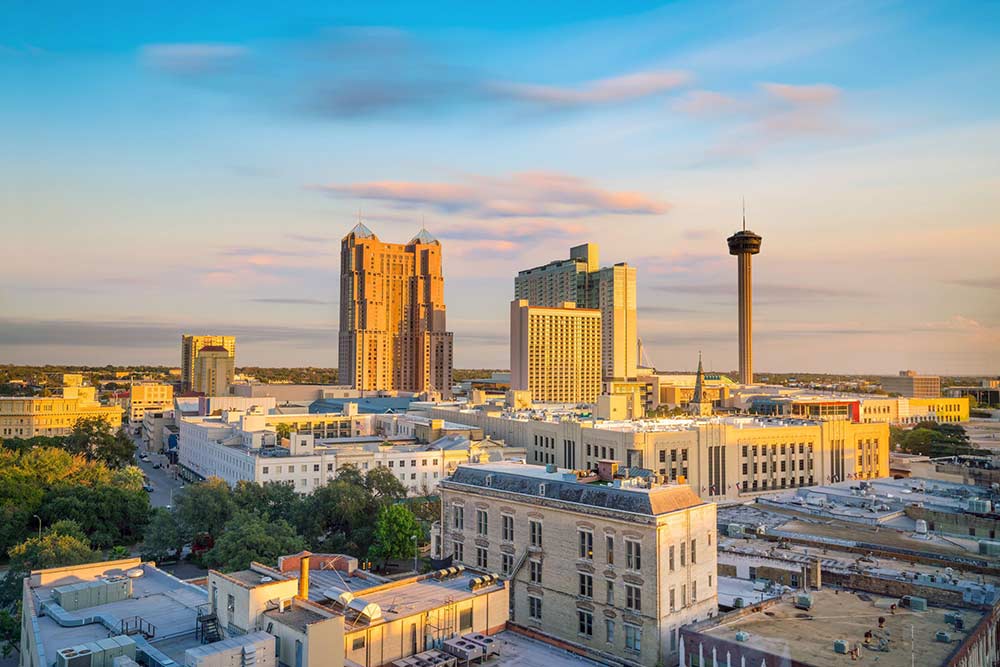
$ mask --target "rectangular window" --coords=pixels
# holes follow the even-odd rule
[[[593,579],[592,575],[584,573],[578,573],[578,593],[580,597],[593,598]]]
[[[365,646],[366,639],[364,635],[359,637],[353,638],[352,643],[352,650],[355,651],[363,649]],[[280,643],[280,640],[277,642]]]
[[[692,538],[690,545],[690,562],[695,565],[696,562],[696,540]]]
[[[683,608],[687,606],[687,589],[686,584],[681,584],[680,602]]]
[[[579,540],[579,558],[589,560],[593,558],[593,532],[582,530],[578,532]]]
[[[610,535],[606,535],[606,561],[608,565],[614,565],[614,538]]]
[[[457,505],[453,507],[454,525],[455,530],[464,530],[464,507]]]
[[[625,644],[626,650],[636,653],[641,653],[641,641],[642,631],[641,627],[629,624],[624,624],[625,632]]]
[[[610,580],[606,580],[606,604],[610,605],[614,605],[614,582]]]
[[[641,543],[630,540],[625,540],[626,550],[626,568],[633,570],[641,570]]]
[[[471,607],[468,609],[460,611],[459,618],[460,631],[465,632],[472,629],[473,615],[473,611]]]
[[[464,562],[464,547],[463,543],[459,542],[453,542],[453,551],[454,559],[460,562]]]
[[[532,520],[529,524],[530,530],[530,545],[536,547],[542,547],[542,526],[541,522]]]
[[[486,510],[477,510],[477,531],[479,535],[487,536],[488,532],[488,516]]]
[[[501,571],[502,575],[507,576],[510,574],[513,568],[513,555],[505,553],[501,555]]]
[[[670,611],[674,611],[676,608],[676,592],[674,588],[669,588],[669,607]]]
[[[641,588],[637,586],[629,584],[625,584],[626,602],[626,608],[637,612],[641,611]]]
[[[593,615],[591,612],[583,610],[578,610],[578,633],[586,637],[592,637],[593,633]]]
[[[605,619],[606,631],[606,641],[609,645],[614,643],[614,621],[611,619]]]
[[[542,616],[542,602],[541,598],[530,596],[528,597],[529,609],[529,617],[536,620],[541,620]]]
[[[488,552],[486,548],[482,547],[477,547],[477,567],[484,569],[488,568]]]
[[[540,561],[532,560],[529,563],[529,577],[531,582],[537,584],[541,584],[542,580],[542,565]]]
[[[685,553],[686,544],[682,542],[680,545],[680,566],[684,568],[686,560]]]
[[[672,544],[668,549],[669,570],[674,572],[675,568],[675,548]]]
[[[692,603],[697,603],[697,580],[693,580],[691,585],[692,599]]]
[[[512,515],[502,515],[502,540],[507,541],[514,541],[514,520]]]

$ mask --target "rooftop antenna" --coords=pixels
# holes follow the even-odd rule
[[[741,197],[742,203],[742,215],[743,231],[746,231],[746,226],[745,203],[745,197]]]

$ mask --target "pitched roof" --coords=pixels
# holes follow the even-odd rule
[[[365,225],[359,221],[350,231],[345,238],[349,237],[353,235],[357,238],[376,238],[375,234]]]
[[[422,227],[418,233],[409,241],[407,245],[418,243],[425,244],[439,244],[438,240],[424,228]]]

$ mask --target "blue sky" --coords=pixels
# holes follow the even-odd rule
[[[663,369],[691,368],[700,348],[713,369],[735,368],[735,267],[724,240],[739,225],[741,197],[746,197],[749,226],[765,237],[756,265],[755,351],[759,370],[885,372],[910,367],[940,373],[1000,373],[1000,267],[996,257],[1000,203],[1000,5],[993,3],[536,3],[532,4],[406,3],[244,3],[100,4],[8,3],[0,27],[0,218],[8,245],[0,272],[0,362],[175,363],[180,332],[236,332],[241,364],[335,366],[339,243],[359,213],[383,240],[405,242],[424,222],[444,243],[449,324],[455,332],[457,366],[507,366],[507,309],[515,271],[567,255],[570,244],[599,242],[604,262],[629,261],[639,268],[640,333],[652,362]]]

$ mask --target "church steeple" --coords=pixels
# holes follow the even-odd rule
[[[688,405],[688,412],[693,415],[700,416],[704,416],[711,415],[713,411],[712,401],[705,398],[704,385],[704,374],[701,353],[699,350],[699,359],[694,391],[692,398]]]

